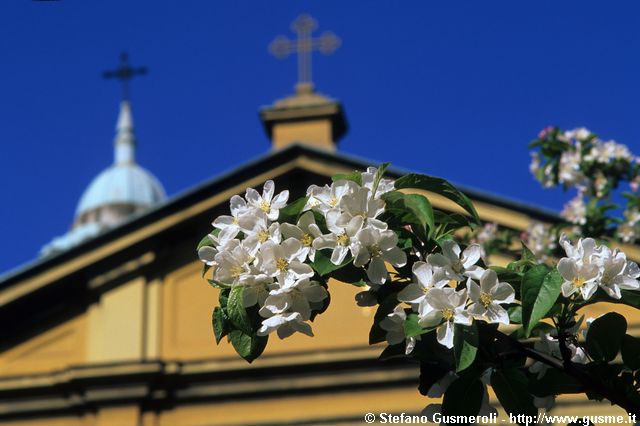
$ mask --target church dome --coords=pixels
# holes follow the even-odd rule
[[[115,226],[132,214],[145,210],[165,200],[166,194],[160,182],[149,172],[135,163],[135,139],[130,104],[124,100],[121,104],[120,112],[116,128],[114,164],[99,174],[90,184],[83,194],[76,210],[74,227],[91,223],[96,223],[102,226]]]
[[[121,207],[128,206],[132,213],[154,206],[166,199],[165,191],[159,181],[148,171],[136,164],[116,164],[101,172],[90,184],[83,194],[76,210],[76,218],[82,222],[82,218],[90,215],[91,213],[107,207]]]
[[[130,105],[127,100],[121,102],[114,143],[114,164],[109,167],[93,179],[88,187],[84,192],[77,207],[72,228],[68,233],[53,240],[42,249],[42,254],[48,254],[65,250],[95,236],[104,230],[117,226],[135,214],[142,212],[161,203],[166,200],[166,194],[160,182],[151,173],[140,166],[135,161],[135,148],[136,142]]]

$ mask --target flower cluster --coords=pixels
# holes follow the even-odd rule
[[[631,153],[627,147],[614,141],[603,141],[587,129],[581,128],[565,131],[555,128],[547,128],[542,130],[537,139],[530,146],[535,147],[540,147],[540,151],[532,153],[531,171],[546,188],[560,184],[566,188],[571,187],[589,189],[599,196],[605,196],[611,188],[616,186],[618,181],[622,177],[633,179],[637,174],[635,164],[637,160]]]
[[[624,220],[618,227],[616,231],[618,238],[627,243],[632,243],[640,237],[640,210],[635,206],[628,206],[623,213]]]
[[[198,249],[199,259],[213,269],[213,283],[221,287],[242,288],[244,309],[258,305],[262,323],[257,335],[267,335],[275,330],[281,339],[298,332],[313,336],[309,322],[313,313],[323,310],[328,293],[324,285],[320,283],[312,266],[319,250],[330,250],[330,262],[338,266],[349,260],[358,268],[366,268],[366,274],[371,284],[382,285],[389,279],[385,261],[395,266],[403,266],[406,262],[406,255],[397,245],[398,237],[379,217],[385,210],[381,195],[393,189],[393,181],[376,177],[377,169],[371,168],[359,175],[361,184],[343,178],[323,187],[313,185],[308,189],[306,202],[296,223],[279,222],[280,211],[287,206],[289,194],[286,190],[276,195],[273,181],[267,181],[261,194],[253,188],[247,189],[245,197],[233,196],[230,201],[231,214],[218,217],[213,221],[214,232],[208,235],[209,242]]]
[[[640,286],[638,279],[640,275],[640,269],[635,262],[628,261],[625,254],[617,249],[611,249],[603,245],[597,245],[593,238],[580,239],[574,246],[564,235],[560,238],[560,243],[567,255],[558,262],[557,269],[564,280],[561,290],[564,297],[569,297],[576,293],[580,295],[585,301],[590,299],[599,287],[608,295],[615,299],[621,299],[622,295],[621,290],[638,290]]]
[[[234,348],[249,363],[261,355],[273,331],[282,339],[296,333],[313,336],[310,322],[329,306],[328,280],[369,287],[355,297],[359,306],[378,306],[369,337],[370,343],[389,342],[381,357],[411,356],[429,370],[420,376],[420,390],[425,394],[444,397],[444,404],[464,398],[481,413],[489,413],[488,384],[507,409],[516,398],[528,412],[553,406],[559,376],[546,373],[550,367],[572,376],[571,363],[583,364],[575,378],[599,381],[604,370],[616,380],[603,382],[597,398],[617,396],[608,383],[614,383],[630,395],[640,389],[640,339],[627,334],[626,318],[612,311],[592,321],[588,334],[578,336],[582,320],[575,320],[580,309],[598,301],[613,301],[638,308],[636,291],[640,291],[640,268],[621,251],[584,237],[574,244],[564,235],[558,239],[554,234],[564,232],[611,236],[611,221],[591,221],[611,208],[588,199],[616,187],[612,180],[637,176],[629,151],[611,142],[602,142],[584,128],[569,132],[547,129],[539,136],[541,149],[533,169],[549,183],[579,186],[579,199],[574,200],[565,214],[574,226],[533,224],[521,236],[526,246],[517,258],[504,267],[488,266],[486,256],[494,251],[513,255],[515,230],[500,229],[496,224],[482,224],[469,198],[444,179],[412,173],[393,181],[382,177],[386,167],[334,176],[331,184],[309,187],[304,197],[290,203],[288,190],[276,193],[273,181],[267,181],[261,193],[252,188],[230,199],[230,214],[215,218],[212,232],[201,241],[197,253],[211,275],[210,283],[219,289],[219,305],[213,309],[213,328],[217,343],[226,335]],[[631,194],[625,217],[631,227],[640,226],[640,197]],[[464,212],[435,208],[426,195],[433,193],[452,201]],[[623,238],[633,242],[635,229],[617,228]],[[533,347],[519,341],[539,336]],[[567,255],[554,264],[561,247]],[[611,363],[621,357],[624,366]],[[443,407],[428,406],[426,413]]]
[[[349,254],[352,258],[355,267],[366,267],[366,274],[371,283],[378,285],[384,284],[389,279],[385,261],[397,267],[406,265],[406,254],[397,246],[398,236],[378,217],[384,212],[385,202],[379,197],[394,189],[392,180],[384,179],[376,180],[377,169],[371,167],[361,174],[361,185],[351,180],[337,180],[330,185],[320,186],[312,185],[307,192],[308,199],[305,208],[322,215],[328,232],[316,236],[312,242],[312,247],[317,250],[331,250],[330,260],[334,265],[341,265]]]
[[[521,239],[533,254],[539,259],[543,261],[547,260],[549,258],[549,254],[557,247],[556,238],[555,234],[554,234],[550,225],[539,222],[531,222],[528,227],[527,231],[521,235]]]
[[[560,185],[566,190],[573,188],[576,192],[574,197],[566,203],[560,214],[566,221],[577,228],[577,234],[614,236],[626,242],[635,242],[640,235],[637,210],[640,199],[636,194],[628,193],[623,194],[628,203],[623,220],[611,217],[609,211],[618,208],[613,191],[619,189],[621,183],[626,182],[634,193],[640,185],[640,160],[631,153],[628,147],[611,140],[607,141],[602,140],[589,130],[582,128],[566,131],[555,128],[545,128],[529,146],[538,149],[532,153],[531,171],[545,188]]]
[[[275,196],[274,181],[267,181],[261,194],[252,188],[247,189],[245,197],[233,196],[230,202],[231,215],[220,216],[213,221],[214,232],[208,236],[212,244],[201,247],[198,252],[200,259],[213,268],[213,280],[223,286],[242,287],[243,307],[248,308],[258,304],[260,315],[265,318],[258,333],[267,334],[276,330],[282,339],[296,332],[312,335],[311,327],[306,321],[310,320],[312,311],[321,309],[328,294],[326,290],[319,282],[311,280],[315,272],[305,261],[312,256],[312,234],[320,235],[311,213],[302,216],[296,226],[277,222],[280,210],[286,206],[290,194],[285,190]]]
[[[509,315],[502,305],[513,302],[516,293],[509,283],[500,282],[495,271],[483,268],[477,264],[481,257],[481,247],[476,244],[470,245],[463,251],[457,243],[448,239],[442,243],[442,252],[428,255],[426,261],[416,261],[412,268],[413,281],[397,294],[397,300],[411,305],[411,309],[406,309],[400,305],[380,323],[381,327],[387,332],[386,337],[389,344],[398,344],[404,340],[404,322],[407,318],[407,311],[417,313],[419,325],[426,329],[436,329],[438,342],[449,348],[453,347],[455,324],[470,325],[475,317],[491,323],[509,324]],[[411,352],[417,338],[409,337],[406,344],[406,353]]]

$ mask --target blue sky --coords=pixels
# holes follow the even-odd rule
[[[585,126],[603,136],[628,145],[640,154],[640,3],[581,1],[358,1],[313,0],[229,1],[80,1],[36,2],[4,1],[0,7],[0,145],[1,228],[4,244],[0,258],[0,272],[35,258],[41,246],[70,227],[79,197],[92,178],[111,163],[113,135],[120,93],[117,82],[101,80],[101,71],[115,67],[120,50],[128,50],[133,64],[148,66],[149,74],[132,82],[133,109],[139,145],[138,160],[161,180],[171,196],[268,151],[269,144],[257,117],[258,108],[292,92],[296,77],[295,59],[277,60],[268,54],[267,45],[278,34],[290,36],[289,25],[300,12],[311,13],[320,23],[319,31],[332,30],[341,37],[343,44],[332,57],[314,56],[314,80],[319,91],[343,100],[351,130],[340,146],[341,151],[448,178],[454,182],[557,210],[568,197],[559,190],[542,190],[528,173],[528,143],[542,127],[555,123],[563,127]]]

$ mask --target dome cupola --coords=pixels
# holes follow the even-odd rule
[[[135,163],[135,149],[136,141],[130,104],[125,100],[121,104],[114,143],[114,164],[98,175],[90,184],[83,194],[77,208],[74,224],[74,228],[91,223],[109,227],[116,225],[126,219],[131,215],[149,208],[165,200],[166,194],[160,182],[149,172]]]
[[[104,78],[117,78],[123,82],[123,94],[116,129],[116,135],[114,141],[114,163],[93,179],[81,197],[75,213],[72,229],[64,235],[55,238],[41,249],[41,254],[46,255],[66,250],[106,230],[117,226],[135,215],[166,201],[166,195],[161,183],[148,171],[137,164],[135,157],[136,140],[128,90],[128,80],[134,76],[146,73],[146,68],[133,68],[128,65],[128,55],[124,52],[121,56],[121,65],[118,69],[104,73]]]

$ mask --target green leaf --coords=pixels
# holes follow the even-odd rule
[[[215,339],[217,344],[219,344],[222,338],[226,335],[228,331],[228,327],[227,320],[224,310],[220,307],[215,307],[212,314],[212,322]]]
[[[632,370],[636,370],[640,369],[640,338],[628,335],[628,334],[624,336],[621,349],[621,353],[624,364]]]
[[[196,250],[198,250],[203,247],[206,246],[208,246],[213,247],[214,245],[213,241],[209,236],[209,234],[208,234],[202,238],[198,244]]]
[[[444,394],[442,405],[442,414],[445,416],[453,415],[464,416],[474,416],[479,413],[484,395],[484,386],[480,380],[461,377],[452,383],[447,389]]]
[[[528,377],[519,369],[512,368],[496,370],[491,374],[491,384],[501,404],[506,412],[516,415],[522,415],[534,417],[538,415],[538,410],[533,403],[533,398],[528,389]]]
[[[450,235],[463,228],[472,226],[465,215],[458,213],[446,213],[440,210],[434,209],[434,221],[436,225],[436,229],[433,233],[432,238],[437,239]]]
[[[588,330],[586,338],[586,347],[589,354],[594,361],[608,362],[613,360],[617,355],[621,347],[627,328],[627,323],[625,318],[621,315],[614,312],[610,312],[598,318],[592,322]]]
[[[213,287],[219,289],[230,289],[232,286],[229,284],[224,283],[213,279],[207,279],[208,283]]]
[[[406,194],[396,191],[392,191],[383,195],[382,197],[386,204],[385,211],[387,215],[392,215],[398,223],[405,224],[411,224],[413,232],[419,237],[426,241],[428,234],[434,231],[435,226],[433,209],[427,198],[418,194]]]
[[[469,367],[475,360],[479,344],[479,339],[477,325],[474,323],[468,326],[457,324],[455,325],[454,344],[454,352],[456,363],[456,372],[462,371]]]
[[[522,306],[520,305],[516,305],[508,308],[509,319],[512,324],[521,324],[522,322]]]
[[[475,208],[469,198],[447,181],[443,179],[421,174],[408,174],[395,181],[395,189],[412,188],[421,189],[441,195],[451,200],[461,207],[471,215],[475,223],[480,223],[479,217]]]
[[[405,201],[404,201],[406,208],[410,210],[418,221],[420,225],[424,230],[425,235],[431,233],[435,229],[433,208],[427,198],[418,194],[405,194]]]
[[[335,271],[340,269],[349,264],[352,263],[352,259],[349,255],[340,265],[335,265],[325,253],[321,250],[317,250],[315,254],[314,260],[311,264],[312,268],[321,276],[325,276]]]
[[[414,337],[430,331],[425,329],[418,323],[419,319],[418,315],[414,313],[410,313],[403,324],[404,330],[406,337]]]
[[[227,311],[229,319],[235,328],[247,334],[251,334],[253,331],[250,319],[243,304],[243,294],[244,286],[236,286],[231,288],[227,305]]]
[[[280,209],[278,219],[278,223],[285,223],[296,224],[301,213],[308,200],[308,197],[302,197]]]
[[[546,315],[556,302],[560,293],[563,280],[559,273],[555,269],[550,271],[548,267],[544,265],[537,265],[525,273],[522,280],[521,294],[522,302],[522,318],[525,337],[529,337],[532,330],[542,318]]]
[[[497,274],[500,282],[506,282],[512,285],[515,289],[519,289],[522,281],[523,273],[510,269],[498,266],[490,266],[490,269],[494,270]]]
[[[380,182],[383,177],[386,170],[389,167],[390,163],[386,162],[387,163],[382,163],[377,169],[375,177],[374,175],[374,180],[371,192],[374,197],[376,193]]]
[[[341,180],[347,180],[352,181],[356,183],[360,186],[362,186],[362,177],[361,172],[357,171],[353,171],[353,172],[346,174],[337,174],[333,176],[332,177],[332,181],[335,182]]]
[[[262,354],[266,346],[268,340],[268,336],[258,336],[252,333],[250,335],[239,330],[233,330],[228,335],[229,339],[237,353],[243,358],[250,363]]]

